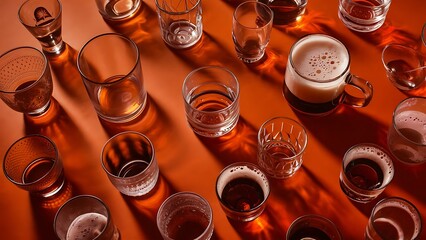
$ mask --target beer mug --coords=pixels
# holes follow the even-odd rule
[[[301,39],[292,46],[288,59],[283,87],[283,93],[290,106],[296,110],[305,114],[319,116],[326,115],[334,111],[339,105],[343,104],[354,107],[364,107],[368,105],[371,100],[373,93],[373,87],[369,82],[361,78],[350,73],[350,56],[346,47],[338,40],[330,36],[322,34],[312,34]],[[346,86],[351,86],[356,90],[360,91],[361,94],[354,95],[346,91]]]

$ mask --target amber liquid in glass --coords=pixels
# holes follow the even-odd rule
[[[249,178],[243,177],[238,178],[234,179],[227,183],[223,190],[221,198],[226,206],[231,209],[240,212],[249,211],[258,206],[264,201],[264,194],[261,186],[254,180]]]

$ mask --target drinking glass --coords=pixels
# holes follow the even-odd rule
[[[143,82],[143,78],[138,47],[132,40],[120,34],[114,33],[106,33],[94,37],[85,44],[78,55],[77,60],[77,66],[86,88],[88,94],[99,117],[107,121],[120,123],[131,121],[141,114],[146,104],[147,94]]]
[[[194,132],[202,136],[209,137],[217,137],[222,136],[230,132],[237,124],[239,117],[239,84],[237,79],[232,72],[225,68],[217,66],[207,66],[193,70],[184,80],[182,92],[184,100],[187,120]]]
[[[344,105],[352,107],[364,107],[368,105],[373,95],[373,87],[369,82],[355,75],[350,72],[350,56],[346,46],[337,39],[324,34],[310,34],[300,39],[291,47],[285,74],[285,78],[283,86],[283,93],[286,100],[294,110],[307,115],[322,116],[332,113],[340,105]]]
[[[247,1],[240,4],[235,10],[233,15],[232,34],[233,39],[238,58],[247,63],[251,63],[259,61],[264,56],[266,48],[269,42],[272,28],[273,17],[274,15],[271,9],[265,3],[254,1]]]
[[[365,233],[365,239],[368,240],[397,239],[418,239],[422,229],[422,222],[420,214],[416,207],[411,203],[405,199],[397,197],[389,197],[391,198],[386,198],[377,203],[373,209],[369,218]]]
[[[354,31],[361,32],[371,32],[376,30],[382,26],[386,18],[387,13],[391,4],[391,0],[362,1],[356,0],[339,0],[339,5],[338,16],[345,26]]]
[[[342,167],[340,174],[340,185],[342,190],[347,196],[349,198],[356,202],[365,203],[371,201],[384,191],[387,185],[392,181],[394,174],[394,167],[391,159],[384,149],[377,145],[369,143],[361,143],[354,146],[347,150],[343,158]]]
[[[246,162],[239,162],[226,166],[219,175],[216,181],[216,194],[223,210],[228,218],[243,222],[252,221],[262,214],[266,206],[266,202],[269,196],[270,191],[269,182],[265,174],[254,164]]]
[[[61,31],[62,23],[62,3],[58,0],[25,0],[19,8],[18,14],[19,20],[26,28],[40,43],[43,49],[46,53],[59,54],[65,49],[65,44],[62,39]]]
[[[186,239],[207,240],[212,237],[214,228],[213,219],[213,213],[208,201],[199,195],[191,192],[179,192],[172,195],[165,200],[160,207],[157,214],[157,226],[164,240],[181,239]]]
[[[108,207],[100,198],[90,195],[80,195],[70,199],[61,206],[57,212],[54,219],[54,230],[58,238],[62,240],[71,239],[82,239],[117,240],[121,238],[118,230],[114,224]]]
[[[10,146],[5,155],[3,165],[4,172],[7,179],[20,188],[29,192],[33,195],[45,198],[53,197],[63,189],[66,184],[62,162],[60,158],[58,150],[54,142],[45,136],[36,134],[32,134],[21,138],[16,141]]]
[[[158,180],[159,174],[159,170],[155,155],[154,146],[148,137],[140,133],[131,131],[125,131],[110,138],[105,144],[102,150],[101,157],[102,166],[112,184],[122,193],[129,196],[141,196],[150,192],[155,186]]]
[[[307,133],[304,127],[298,122],[292,119],[283,117],[276,117],[266,121],[260,128],[258,132],[258,162],[260,167],[270,176],[274,178],[286,178],[292,176],[302,165],[303,160],[302,158],[307,145],[308,139]]]
[[[292,222],[287,232],[286,236],[286,240],[316,239],[326,239],[339,240],[343,239],[338,229],[334,223],[330,220],[324,217],[319,215],[312,214],[310,215],[304,215],[298,218]]]
[[[46,56],[40,51],[32,47],[18,47],[7,52],[0,56],[0,98],[11,108],[16,111],[21,112],[30,116],[38,116],[44,114],[49,108],[51,100],[53,89],[52,77]]]
[[[99,13],[101,14],[104,19],[111,20],[121,20],[129,18],[133,16],[138,10],[141,6],[142,1],[140,0],[96,0],[96,2],[98,9]]]
[[[308,1],[309,0],[259,0],[266,4],[270,7],[273,12],[273,25],[285,25],[292,24],[296,22],[304,15]]]
[[[424,56],[419,52],[412,48],[403,45],[397,44],[389,44],[383,49],[382,54],[382,62],[386,71],[386,74],[391,83],[400,90],[404,91],[416,89],[424,83],[426,75],[425,60]]]
[[[179,0],[155,0],[158,16],[162,38],[166,44],[173,48],[180,49],[188,48],[196,44],[201,38],[203,32],[202,17],[202,11],[201,0],[187,0],[183,1]]]
[[[420,164],[426,162],[426,97],[409,97],[400,102],[394,111],[391,125],[389,129],[387,141],[388,141],[388,146],[393,156],[403,163],[412,164]]]

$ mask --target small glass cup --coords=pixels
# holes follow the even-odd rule
[[[391,181],[394,175],[394,167],[390,156],[379,146],[369,143],[361,143],[350,148],[344,155],[342,163],[342,168],[340,174],[340,185],[342,190],[347,196],[349,198],[356,202],[365,203],[374,199],[383,192],[386,187]]]
[[[58,0],[25,0],[19,8],[18,14],[19,20],[26,28],[40,43],[45,52],[55,54],[60,54],[65,48],[65,44],[62,39],[61,31],[62,23],[62,3]]]
[[[136,44],[130,39],[120,34],[114,33],[106,33],[94,37],[85,44],[79,53],[77,59],[77,66],[84,83],[89,96],[99,117],[110,122],[128,122],[133,120],[141,114],[146,105],[147,93],[144,86],[140,58],[139,50]]]
[[[211,238],[214,230],[213,217],[213,213],[208,201],[199,195],[191,192],[179,192],[172,195],[165,200],[160,207],[157,214],[157,226],[164,240],[181,239],[186,239],[207,240]]]
[[[382,54],[382,62],[386,71],[387,76],[391,83],[400,90],[404,91],[411,90],[415,89],[422,85],[425,81],[426,73],[425,63],[425,59],[421,53],[409,47],[403,45],[395,44],[389,44],[383,49]]]
[[[266,202],[269,196],[270,191],[269,182],[265,174],[254,164],[246,162],[238,162],[225,167],[219,175],[216,182],[216,194],[223,210],[229,219],[245,222],[252,221],[262,214],[266,206]]]
[[[120,236],[118,229],[114,224],[108,206],[100,199],[94,196],[88,195],[80,195],[70,199],[61,206],[57,212],[54,219],[54,230],[58,238],[62,240],[71,239],[88,239],[111,240],[118,240]]]
[[[273,25],[287,25],[292,24],[296,22],[304,15],[308,1],[309,0],[294,0],[290,1],[286,0],[259,0],[266,4],[270,7],[274,14],[273,21]]]
[[[344,23],[346,27],[354,31],[361,32],[371,32],[376,30],[382,26],[385,21],[387,13],[391,4],[391,0],[364,1],[350,0],[339,0],[339,5],[338,16],[343,23]]]
[[[338,229],[334,223],[330,220],[322,216],[313,214],[311,215],[305,215],[298,218],[292,222],[287,232],[286,236],[286,240],[291,240],[314,239],[326,239],[339,240],[343,239]]]
[[[271,33],[274,14],[270,8],[265,3],[254,1],[247,1],[240,4],[235,10],[233,15],[232,34],[233,39],[238,58],[247,63],[253,63],[259,61],[264,56],[266,48],[269,42]]]
[[[394,111],[391,125],[388,132],[388,136],[387,140],[389,149],[393,156],[403,163],[412,164],[420,164],[426,162],[426,97],[409,97],[400,102]]]
[[[307,145],[308,139],[307,133],[304,127],[298,122],[292,119],[281,117],[276,117],[266,121],[260,128],[258,132],[258,162],[260,167],[271,177],[280,179],[290,177],[302,166],[303,159],[302,158]]]
[[[4,174],[11,182],[20,188],[29,192],[33,195],[45,198],[53,197],[61,191],[67,183],[64,174],[63,165],[59,155],[58,149],[53,141],[42,135],[34,134],[32,135],[28,135],[19,139],[10,146],[5,155],[3,165]]]
[[[122,193],[129,196],[140,196],[145,195],[151,191],[155,186],[158,180],[159,174],[159,170],[155,155],[154,147],[151,141],[144,135],[140,133],[131,131],[125,131],[110,138],[105,144],[102,150],[101,157],[102,166],[112,184]]]
[[[40,51],[32,47],[18,47],[7,52],[0,56],[0,98],[11,108],[16,111],[21,112],[30,116],[39,116],[45,113],[49,108],[53,91],[53,83],[49,65],[46,56]]]
[[[158,16],[162,38],[167,45],[173,48],[180,49],[188,48],[196,44],[200,40],[203,33],[202,12],[201,0],[191,0],[187,1],[175,0],[155,0]]]
[[[416,207],[411,203],[403,198],[395,197],[386,198],[377,203],[373,209],[369,218],[365,234],[365,239],[368,240],[397,239],[418,239],[422,229],[422,222],[420,214]]]
[[[234,74],[225,68],[217,66],[208,66],[196,69],[189,74],[184,81],[182,92],[185,104],[185,110],[188,122],[193,131],[201,136],[210,137],[220,137],[230,132],[237,124],[239,117],[239,84],[237,79]]]
[[[101,14],[104,19],[111,20],[121,20],[129,18],[133,16],[138,10],[141,6],[142,1],[140,0],[96,0],[96,2],[98,9],[99,13]]]

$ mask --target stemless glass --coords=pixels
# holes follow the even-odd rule
[[[51,100],[53,89],[52,77],[46,56],[40,51],[32,47],[18,47],[7,52],[0,56],[0,98],[11,108],[16,111],[32,116],[39,116],[46,112],[49,108]]]

